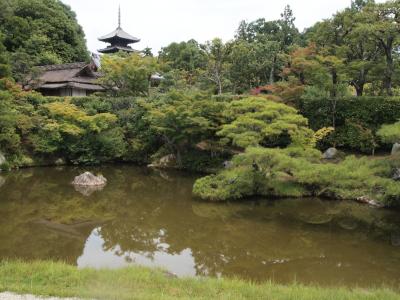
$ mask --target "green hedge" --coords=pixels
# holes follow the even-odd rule
[[[381,143],[376,135],[376,131],[384,124],[390,124],[400,120],[400,97],[378,97],[367,96],[363,97],[354,97],[336,100],[336,114],[335,111],[335,102],[331,99],[326,99],[310,100],[304,99],[299,101],[298,106],[301,113],[309,119],[310,126],[315,130],[333,125],[333,114],[335,117],[336,132],[324,142],[323,147],[332,145],[343,148],[368,153],[379,147],[384,148],[388,146]]]

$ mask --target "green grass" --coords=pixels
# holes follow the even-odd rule
[[[140,267],[134,267],[116,270],[107,270],[81,269],[61,263],[49,262],[40,262],[2,261],[0,265],[0,292],[9,291],[21,294],[32,294],[46,296],[75,297],[104,299],[249,299],[277,300],[284,299],[309,300],[338,299],[358,299],[363,300],[374,299],[378,300],[389,299],[400,299],[400,295],[387,289],[373,289],[369,290],[361,289],[330,288],[310,287],[294,284],[288,286],[278,285],[270,282],[262,284],[257,284],[235,279],[194,278],[182,279],[172,278],[160,270],[152,270]]]

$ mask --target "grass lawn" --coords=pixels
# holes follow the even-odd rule
[[[283,286],[272,283],[256,284],[240,280],[230,279],[199,278],[195,279],[179,279],[169,276],[161,270],[152,270],[140,267],[133,267],[116,270],[107,270],[81,269],[61,263],[49,262],[38,262],[2,261],[0,265],[0,292],[8,291],[23,294],[30,294],[48,296],[73,297],[104,299],[247,299],[277,300],[282,299],[316,299],[320,300],[327,299],[358,299],[363,300],[374,299],[378,300],[391,299],[400,299],[400,294],[385,289],[377,290],[334,288],[327,288],[309,287],[298,285]]]

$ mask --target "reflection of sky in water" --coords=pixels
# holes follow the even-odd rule
[[[167,249],[170,245],[163,243],[159,243],[158,246],[159,251],[148,253],[125,252],[122,257],[115,254],[121,252],[120,248],[117,246],[112,250],[103,250],[104,241],[99,233],[99,229],[94,229],[87,240],[82,255],[78,258],[77,263],[78,267],[82,268],[86,267],[103,268],[119,268],[128,266],[135,264],[152,267],[160,267],[179,276],[195,276],[196,274],[195,263],[191,249],[186,249],[176,255],[166,253],[163,249]]]

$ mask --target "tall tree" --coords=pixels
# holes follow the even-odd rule
[[[365,36],[369,36],[374,41],[378,44],[383,53],[386,62],[386,66],[383,78],[383,90],[389,95],[393,95],[393,79],[395,71],[395,57],[397,54],[397,50],[400,45],[400,1],[398,0],[375,4],[371,3],[365,6],[362,11],[362,16],[358,25],[358,31],[363,32]]]
[[[282,54],[286,54],[290,51],[290,47],[298,41],[300,37],[299,32],[294,23],[295,19],[293,12],[289,6],[286,6],[283,13],[281,15],[281,19],[273,21],[267,21],[263,18],[254,21],[249,23],[242,21],[239,26],[236,35],[236,40],[244,40],[251,43],[257,42],[260,43],[275,43],[274,48],[278,51],[273,51],[272,63],[270,64],[269,73],[269,83],[274,83],[278,73],[283,67],[283,60],[279,58]]]
[[[7,77],[11,75],[11,71],[10,64],[9,56],[2,42],[3,39],[1,35],[0,36],[0,78],[5,77]]]
[[[176,43],[172,43],[166,47],[162,48],[159,54],[159,60],[161,65],[164,66],[164,71],[178,70],[183,71],[187,74],[186,76],[186,80],[189,85],[194,84],[195,78],[198,74],[200,70],[206,70],[207,60],[204,51],[200,47],[199,43],[193,39],[186,42]]]
[[[228,61],[230,52],[230,44],[224,43],[220,38],[216,38],[213,40],[208,42],[204,45],[202,47],[206,54],[207,58],[207,68],[206,72],[207,78],[215,84],[217,88],[218,94],[222,94],[224,84],[227,80],[228,65]]]
[[[155,58],[148,56],[143,57],[138,54],[133,54],[129,55],[105,55],[102,59],[102,69],[103,75],[99,80],[107,89],[110,94],[120,96],[148,96],[149,92],[151,75],[158,70],[157,62]]]
[[[337,14],[334,18],[342,21],[340,23],[343,29],[347,31],[343,38],[343,46],[342,44],[339,50],[339,54],[344,58],[345,67],[349,82],[355,89],[358,96],[363,96],[365,85],[372,79],[370,75],[371,71],[375,68],[379,60],[380,52],[379,46],[375,43],[365,31],[358,26],[361,15],[361,9],[370,1],[357,1],[359,2],[356,6]]]
[[[31,65],[40,65],[56,63],[65,63],[81,61],[85,61],[89,59],[86,43],[83,30],[77,22],[75,13],[69,7],[58,0],[0,0],[0,31],[4,36],[4,45],[7,52],[13,53],[18,52],[22,55],[28,56]],[[17,61],[12,59],[13,64]],[[14,67],[15,70],[19,69]]]

